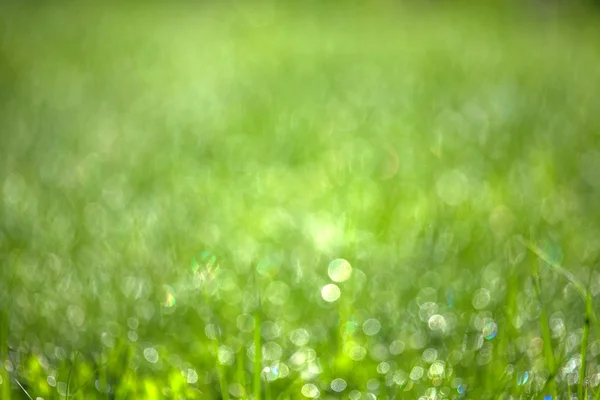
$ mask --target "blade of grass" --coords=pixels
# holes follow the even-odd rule
[[[581,344],[580,357],[579,381],[578,390],[578,398],[583,399],[583,398],[587,399],[587,392],[585,397],[583,397],[584,394],[585,378],[587,368],[586,367],[587,346],[589,337],[590,325],[590,314],[593,313],[591,297],[588,293],[586,300],[586,308],[585,319]]]
[[[277,396],[276,400],[282,400],[291,398],[290,393],[293,390],[297,389],[299,385],[304,381],[302,379],[299,375],[297,378],[293,380],[290,384],[289,383],[284,391],[283,391]]]
[[[104,397],[108,400],[109,400],[109,393],[108,389],[109,385],[108,376],[108,364],[106,364],[106,366],[98,371],[99,377],[99,379],[104,389]],[[101,354],[105,353],[106,351],[107,350],[103,349]]]
[[[33,399],[26,390],[17,379],[14,379],[14,380],[21,389],[30,400],[34,400]]]
[[[229,400],[228,383],[226,373],[224,366],[220,363],[218,355],[219,353],[221,332],[218,323],[213,316],[211,319],[214,325],[217,332],[216,333],[214,343],[215,360],[215,364],[219,377],[219,383],[223,400]],[[209,295],[206,290],[203,291],[206,303],[212,311]]]
[[[219,384],[223,400],[229,400],[230,398],[228,388],[228,384],[225,367],[219,362],[218,354],[221,342],[221,335],[220,326],[213,312],[211,301],[208,291],[206,289],[213,273],[219,269],[219,265],[214,266],[215,260],[214,255],[204,266],[204,270],[199,273],[204,274],[203,285],[201,291],[205,301],[211,313],[210,319],[216,331],[214,343],[215,365],[219,378]],[[192,263],[197,263],[197,261],[194,257]]]
[[[261,333],[260,329],[261,321],[260,311],[261,309],[261,298],[259,285],[256,277],[256,273],[253,273],[254,284],[257,292],[258,300],[258,307],[254,314],[255,321],[254,330],[254,343],[253,388],[253,400],[261,400],[261,388],[262,356]]]
[[[260,315],[257,311],[255,314],[254,341],[254,355],[253,378],[253,388],[254,400],[261,400],[261,350],[262,349],[261,344],[260,319]]]
[[[591,296],[588,289],[580,282],[577,279],[573,274],[557,263],[550,259],[551,258],[536,245],[521,238],[521,242],[531,251],[541,259],[556,272],[569,281],[576,289],[585,304],[585,320],[581,344],[580,355],[579,384],[578,382],[578,398],[583,398],[584,394],[585,376],[586,368],[587,344],[589,337],[590,325],[592,321],[598,329],[598,321],[595,313],[593,309]]]
[[[72,396],[76,396],[74,395],[78,393],[78,391],[84,388],[91,382],[100,375],[100,371],[103,369],[107,368],[107,367],[115,364],[119,361],[121,361],[117,358],[114,358],[109,361],[108,361],[101,365],[96,364],[94,369],[92,372],[81,385],[76,388],[71,395]]]
[[[536,245],[521,238],[520,241],[531,251],[541,259],[554,271],[565,278],[573,285],[583,301],[587,304],[588,298],[588,292],[583,284],[577,280],[577,279],[573,274],[557,263],[550,259],[548,255]],[[592,309],[589,316],[591,321],[597,329],[600,329],[600,325],[593,309]]]
[[[242,400],[247,399],[247,394],[245,365],[244,351],[239,351],[237,355],[237,382],[245,389],[242,396]]]
[[[218,353],[220,345],[218,339],[215,342],[215,353],[217,358],[216,363],[217,369],[219,376],[219,382],[221,391],[221,395],[223,400],[229,400],[230,398],[228,388],[228,383],[225,368],[218,360]]]
[[[549,377],[548,381],[553,398],[556,398],[558,394],[557,392],[556,383],[554,378],[556,374],[556,365],[552,347],[550,330],[549,327],[549,323],[545,308],[541,296],[542,289],[541,286],[541,266],[537,259],[532,260],[534,264],[533,271],[534,291],[539,303],[541,307],[540,320],[539,320],[542,337],[544,345],[544,356],[549,373]]]
[[[2,389],[0,393],[2,399],[10,400],[11,396],[10,379],[8,372],[3,364],[8,358],[8,354],[6,340],[10,333],[8,328],[9,324],[9,317],[8,312],[11,308],[12,297],[8,296],[7,304],[1,307],[0,308],[0,377],[3,380]],[[14,281],[16,276],[18,261],[21,254],[21,249],[18,249],[14,259],[10,267],[11,275],[8,285],[8,288],[13,287]]]
[[[80,352],[76,351],[75,352],[74,358],[69,371],[67,383],[66,396],[67,398],[71,396],[70,390],[72,378],[73,370],[74,370],[79,353]]]
[[[265,384],[265,400],[271,400],[271,389],[270,385],[268,381],[266,381]]]

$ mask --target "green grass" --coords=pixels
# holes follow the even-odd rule
[[[600,254],[600,31],[598,11],[581,7],[462,5],[353,2],[343,5],[311,1],[300,4],[257,3],[144,5],[0,4],[0,399],[231,399],[278,400],[317,397],[324,399],[491,399],[600,398],[600,340],[599,334]],[[350,276],[329,270],[340,257],[351,265]]]

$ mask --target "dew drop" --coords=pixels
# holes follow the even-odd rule
[[[444,317],[442,315],[438,314],[434,314],[429,318],[428,322],[429,328],[433,331],[445,331],[446,327],[446,321]]]
[[[379,332],[381,328],[381,324],[380,323],[377,319],[371,318],[372,319],[367,319],[363,324],[363,331],[366,335],[371,336],[375,335]]]
[[[341,292],[338,286],[334,284],[328,284],[323,287],[321,291],[321,295],[324,300],[328,302],[334,302],[338,300],[340,298]]]
[[[419,366],[414,366],[409,375],[410,379],[414,381],[421,379],[424,373],[424,369],[423,368]]]
[[[171,308],[175,306],[176,305],[176,301],[173,288],[171,286],[167,285],[163,285],[164,297],[163,303],[162,304],[164,308]]]
[[[227,365],[232,365],[234,361],[234,355],[232,349],[229,347],[224,345],[220,345],[217,352],[217,357],[220,364]]]
[[[304,329],[300,328],[292,331],[289,335],[290,341],[295,345],[300,347],[306,345],[309,341],[309,337],[310,339],[309,333]]]
[[[490,300],[490,294],[488,290],[484,288],[480,288],[482,289],[477,290],[473,297],[472,302],[473,307],[479,310],[484,308],[489,304]]]
[[[158,354],[157,350],[151,347],[149,347],[143,350],[144,357],[148,362],[153,363],[153,364],[157,362],[159,357]]]
[[[497,324],[493,321],[489,321],[484,325],[483,332],[483,336],[488,340],[490,340],[496,337],[498,330]]]
[[[337,392],[341,392],[345,390],[347,386],[347,384],[345,380],[341,378],[337,378],[332,381],[330,386],[333,391]]]
[[[301,391],[304,396],[308,398],[315,398],[319,397],[320,393],[318,388],[314,384],[308,383],[309,384],[305,384],[302,388]]]
[[[136,331],[134,331],[132,330],[128,332],[128,337],[131,342],[136,342],[138,339],[138,335]]]
[[[193,384],[197,382],[198,380],[198,376],[197,372],[193,369],[189,368],[187,371],[187,383]]]
[[[340,258],[341,259],[336,259],[331,262],[328,267],[328,274],[331,280],[335,282],[343,282],[350,278],[352,272],[352,268],[349,262],[345,260]]]
[[[437,350],[433,348],[428,348],[423,352],[422,357],[423,361],[430,364],[434,362],[437,358],[438,354]]]
[[[445,367],[444,362],[439,360],[437,361],[436,361],[431,365],[429,370],[429,374],[434,377],[440,376],[444,373]]]
[[[386,362],[381,362],[377,367],[377,372],[381,374],[386,374],[390,369],[390,365]]]
[[[348,355],[351,359],[355,361],[359,361],[363,359],[366,355],[367,352],[365,348],[361,346],[356,345],[351,348]]]
[[[405,348],[405,343],[399,340],[396,340],[391,343],[389,347],[389,350],[392,355],[400,355],[398,354],[404,353],[403,352]]]

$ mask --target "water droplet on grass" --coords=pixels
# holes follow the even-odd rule
[[[309,384],[305,384],[302,388],[301,391],[304,396],[308,398],[315,398],[319,397],[320,393],[318,388],[314,384],[308,383]]]
[[[106,332],[103,332],[101,336],[101,341],[104,346],[111,348],[115,346],[115,339],[113,336]]]
[[[430,316],[428,323],[429,327],[432,331],[445,331],[446,327],[446,322],[445,318],[441,315],[437,314]]]
[[[224,345],[220,345],[217,352],[217,356],[219,363],[220,363],[224,365],[232,365],[234,361],[234,355],[232,349],[229,347]]]
[[[300,347],[306,345],[309,341],[310,337],[308,332],[304,329],[300,328],[293,331],[289,334],[290,341],[295,345]]]
[[[340,297],[341,296],[341,292],[338,286],[334,284],[328,284],[323,287],[321,291],[321,295],[324,300],[328,302],[333,302],[337,301]]]
[[[197,372],[193,369],[189,368],[187,371],[187,383],[192,384],[196,383],[198,380],[198,376]]]
[[[381,324],[380,323],[377,319],[372,318],[367,320],[363,323],[363,331],[366,335],[371,336],[375,335],[379,332],[381,328]]]
[[[176,301],[173,288],[171,286],[167,285],[163,285],[164,296],[164,300],[162,304],[164,308],[171,308],[175,306],[176,305]]]
[[[377,391],[375,390],[379,389],[380,383],[378,379],[369,379],[367,382],[367,389],[373,391]]]
[[[483,333],[484,337],[488,340],[490,340],[496,337],[498,330],[497,324],[493,321],[488,321],[485,325],[483,329]]]
[[[445,368],[444,362],[439,360],[433,363],[430,367],[429,371],[429,375],[433,377],[441,376],[444,372]]]
[[[136,331],[129,331],[128,333],[128,337],[130,341],[135,342],[138,340],[138,335]]]
[[[517,386],[520,386],[526,384],[529,378],[529,374],[528,371],[525,371],[519,375],[517,379]]]
[[[349,262],[345,260],[340,258],[341,259],[336,259],[331,262],[328,267],[328,274],[331,280],[335,282],[343,282],[350,278],[352,272],[352,268]]]
[[[386,362],[381,362],[377,367],[377,372],[381,374],[386,374],[390,369],[390,365]]]
[[[363,359],[366,355],[367,352],[365,348],[361,346],[356,345],[351,348],[348,354],[351,359],[355,361],[359,361]]]
[[[484,288],[480,288],[482,289],[477,290],[473,297],[472,303],[473,307],[479,310],[484,308],[489,304],[490,300],[490,294],[488,290]]]
[[[219,334],[220,334],[220,330],[213,324],[209,324],[205,326],[205,333],[208,338],[212,340],[216,340]]]
[[[330,385],[331,389],[336,392],[341,392],[345,390],[347,386],[347,384],[345,380],[341,378],[337,378],[333,380]]]
[[[409,377],[407,373],[405,371],[399,370],[393,374],[393,382],[398,385],[402,385],[405,384]]]
[[[414,381],[421,379],[424,373],[424,369],[423,368],[419,366],[414,366],[409,375],[410,379]]]
[[[127,323],[128,327],[133,330],[137,329],[139,325],[139,322],[137,318],[128,318]]]
[[[428,348],[423,352],[422,357],[423,361],[427,363],[432,363],[437,359],[438,353],[436,349],[432,348]]]
[[[241,384],[237,383],[233,383],[228,386],[228,390],[231,395],[235,397],[242,397],[245,395],[245,391],[243,386]]]
[[[398,355],[402,353],[404,351],[405,347],[405,343],[399,340],[396,340],[391,343],[389,347],[389,350],[392,355]]]
[[[158,353],[155,348],[150,347],[143,350],[144,357],[148,362],[153,363],[153,364],[157,362],[159,357]]]

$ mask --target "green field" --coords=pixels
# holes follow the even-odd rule
[[[600,399],[600,212],[600,14],[591,9],[528,3],[514,8],[457,3],[311,2],[253,2],[96,5],[71,2],[0,4],[0,399],[361,399]]]

